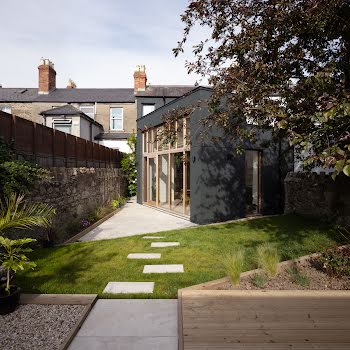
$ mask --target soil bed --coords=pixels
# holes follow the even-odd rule
[[[225,290],[257,290],[261,289],[272,290],[350,290],[350,277],[343,277],[339,278],[330,276],[317,267],[317,264],[312,260],[306,260],[301,262],[297,261],[291,266],[286,266],[280,267],[279,272],[276,277],[269,279],[264,283],[257,285],[253,282],[256,281],[256,275],[243,277],[238,286],[234,286],[229,282],[216,289]],[[264,276],[264,273],[259,273],[258,276]]]
[[[85,307],[84,305],[45,305],[28,304],[24,305],[20,305],[15,312],[7,315],[0,315],[1,347],[8,350],[55,350],[60,348],[60,346],[65,340],[73,327],[77,322]]]

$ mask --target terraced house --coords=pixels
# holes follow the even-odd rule
[[[56,73],[53,63],[47,59],[42,59],[38,68],[39,76],[37,88],[10,88],[0,87],[0,110],[25,118],[83,138],[94,141],[111,148],[118,149],[123,152],[128,152],[127,139],[136,129],[136,109],[134,88],[78,88],[73,81],[69,81],[66,88],[56,88]]]

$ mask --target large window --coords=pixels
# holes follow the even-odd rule
[[[53,128],[60,131],[70,134],[72,133],[72,124],[71,120],[54,120],[52,126],[53,124]]]
[[[112,107],[114,108],[110,108],[110,129],[113,130],[123,130],[123,108],[121,107]]]
[[[155,109],[155,105],[153,104],[142,104],[142,116],[146,115],[154,111]]]
[[[9,106],[0,106],[0,111],[1,111],[11,114],[11,107]]]
[[[95,105],[93,104],[83,104],[85,105],[80,105],[80,111],[84,113],[92,119],[94,120],[95,118]]]
[[[247,150],[245,154],[245,172],[246,194],[246,211],[247,215],[254,215],[260,213],[260,200],[261,196],[260,185],[261,159],[261,152],[254,150]]]
[[[176,137],[171,144],[164,144],[161,139],[163,125],[150,128],[143,132],[143,202],[185,215],[190,215],[190,154],[189,143],[185,142],[187,139],[186,122],[182,119],[177,121],[174,126],[176,131]],[[187,127],[190,126],[188,121]]]

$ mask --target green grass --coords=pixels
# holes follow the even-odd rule
[[[176,298],[178,289],[223,277],[227,274],[221,258],[239,249],[244,249],[245,255],[244,271],[256,268],[256,250],[258,246],[265,242],[273,243],[277,248],[282,261],[312,253],[341,242],[340,238],[335,231],[321,223],[300,218],[296,216],[277,216],[234,223],[214,225],[164,232],[162,241],[177,241],[181,242],[181,247],[157,248],[150,248],[150,240],[142,239],[142,235],[111,240],[78,243],[52,248],[38,249],[29,255],[37,264],[37,269],[18,273],[16,277],[16,283],[27,293],[94,293],[101,295],[104,288],[109,281],[156,281],[154,293],[150,296],[144,295],[126,295],[117,297],[152,298]],[[184,264],[185,274],[142,274],[144,264]],[[126,258],[129,253],[142,253],[157,252],[163,253],[161,259],[153,260],[131,260]],[[103,297],[116,297],[111,294]]]

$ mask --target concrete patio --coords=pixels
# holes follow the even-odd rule
[[[70,346],[69,350],[149,350],[178,350],[177,309],[177,300],[141,300],[143,299],[109,300],[101,299],[96,303],[85,322]]]
[[[136,202],[136,198],[131,198],[120,211],[84,236],[78,241],[91,241],[96,240],[117,238],[143,234],[148,233],[153,233],[195,226],[197,225],[183,218],[160,211],[156,209],[141,205]]]

